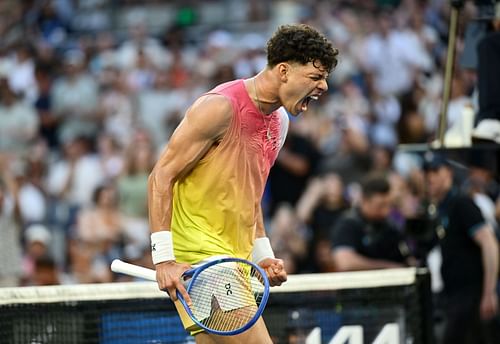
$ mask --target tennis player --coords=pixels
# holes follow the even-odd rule
[[[295,117],[307,109],[310,101],[318,99],[328,89],[327,77],[337,63],[338,50],[319,32],[307,25],[287,25],[279,27],[267,43],[267,66],[253,78],[232,81],[222,84],[198,98],[187,111],[183,120],[174,132],[168,145],[156,164],[149,178],[148,189],[152,253],[159,288],[168,292],[175,302],[177,289],[189,304],[190,300],[180,279],[183,272],[193,265],[216,256],[229,256],[252,260],[265,270],[272,286],[279,286],[288,278],[282,260],[275,257],[264,229],[261,201],[268,174],[284,142],[288,128],[288,113]],[[233,337],[224,337],[202,332],[195,335],[196,343],[272,343],[262,317],[248,330]]]

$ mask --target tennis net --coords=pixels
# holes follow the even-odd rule
[[[309,343],[381,343],[390,344],[403,343],[426,344],[432,342],[430,277],[425,269],[402,269],[289,276],[289,281],[280,287],[273,288],[263,317],[275,343],[288,343],[292,337],[309,336]],[[56,344],[87,343],[114,344],[175,343],[190,343],[194,342],[183,329],[173,306],[164,292],[159,291],[155,282],[130,282],[122,283],[35,287],[9,288],[0,289],[0,343],[29,344],[47,343]]]

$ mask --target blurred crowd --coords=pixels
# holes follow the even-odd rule
[[[0,2],[0,247],[0,286],[106,282],[123,279],[111,273],[108,265],[114,257],[151,267],[147,213],[147,177],[154,163],[191,101],[220,82],[250,77],[266,66],[265,41],[279,23],[306,22],[325,32],[340,50],[340,63],[329,79],[330,91],[298,118],[292,119],[287,141],[272,171],[264,199],[265,220],[276,255],[285,259],[289,273],[338,271],[352,269],[334,259],[335,236],[332,231],[342,213],[362,206],[367,197],[365,187],[386,195],[383,209],[374,207],[374,221],[390,219],[395,235],[405,243],[404,257],[398,257],[395,266],[424,265],[427,251],[417,244],[424,234],[410,225],[419,219],[427,197],[423,154],[400,151],[397,144],[430,142],[435,139],[439,122],[450,5],[445,0],[297,1],[204,1],[36,0],[8,0]],[[500,208],[494,170],[486,157],[459,171],[459,186],[472,196],[494,229],[500,216]],[[456,65],[447,117],[451,127],[465,107],[475,107],[475,72]],[[462,24],[474,16],[474,7],[467,3],[460,18]],[[463,32],[458,33],[457,54],[463,52]],[[367,178],[378,182],[361,184]]]

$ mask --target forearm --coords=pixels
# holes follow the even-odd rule
[[[474,240],[481,250],[483,269],[483,292],[486,295],[495,291],[498,275],[498,268],[499,252],[498,243],[493,230],[489,225],[485,225],[476,231],[473,237]]]
[[[161,263],[165,263],[169,264],[176,260],[174,252],[171,230],[172,208],[172,184],[174,179],[168,177],[167,169],[155,168],[148,179],[148,192],[149,214],[151,237],[151,254],[153,264],[157,265]]]
[[[258,206],[256,210],[257,212],[256,218],[255,237],[256,239],[259,238],[267,237],[265,229],[263,215],[261,206]]]
[[[322,183],[318,180],[313,180],[297,203],[296,210],[298,218],[304,223],[308,223],[311,219],[314,209],[317,205],[321,196],[323,189]]]
[[[269,239],[266,235],[263,218],[262,209],[260,205],[257,207],[255,235],[254,246],[251,255],[251,260],[255,263],[259,263],[267,258],[275,258],[273,250]]]
[[[161,173],[157,170],[153,170],[148,179],[148,199],[149,219],[150,229],[152,233],[162,230],[166,230],[170,231],[171,228],[172,212],[173,188],[174,180]]]
[[[341,250],[333,253],[335,264],[337,269],[341,271],[373,270],[377,269],[394,268],[403,267],[404,265],[396,262],[379,259],[374,259],[363,256],[353,251],[347,250]]]
[[[481,247],[483,267],[484,274],[483,277],[483,293],[485,294],[490,293],[495,291],[498,277],[498,272],[499,252],[497,240],[493,240],[484,243]]]
[[[18,223],[22,223],[22,217],[19,198],[19,194],[20,188],[14,177],[8,168],[3,168],[5,169],[1,172],[0,179],[1,180],[3,179],[10,194],[11,194],[14,206],[13,211],[14,218]]]
[[[70,161],[69,164],[69,170],[63,185],[59,192],[57,194],[58,197],[62,198],[70,192],[73,184],[73,182],[75,171],[76,166],[75,166],[77,162],[75,161]]]

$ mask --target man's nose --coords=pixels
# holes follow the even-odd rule
[[[322,79],[319,84],[317,88],[321,90],[322,92],[326,92],[328,89],[328,84],[326,79]]]

